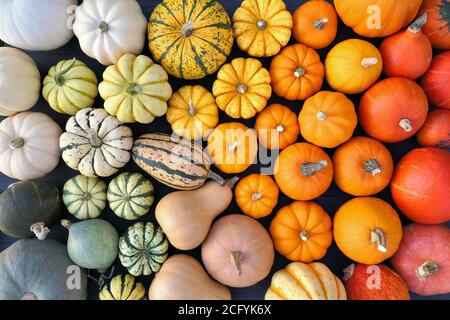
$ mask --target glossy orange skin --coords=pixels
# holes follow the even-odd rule
[[[300,200],[307,201],[318,197],[328,189],[333,179],[333,167],[332,162],[328,155],[320,148],[308,143],[297,143],[288,147],[281,152],[278,157],[275,164],[274,176],[278,186],[283,193],[294,200]],[[305,176],[300,169],[301,165],[310,162],[316,163],[323,160],[326,161],[326,166],[321,170],[315,173],[311,176]]]
[[[371,87],[363,96],[360,102],[359,111],[359,118],[361,126],[368,135],[382,142],[390,143],[399,142],[411,137],[420,129],[425,122],[428,110],[428,103],[427,98],[421,87],[414,82],[408,79],[395,77],[382,80]],[[399,125],[403,119],[407,119],[412,127],[410,131],[406,130]]]
[[[270,68],[270,74],[272,81],[272,87],[275,93],[280,96],[289,100],[303,100],[311,96],[320,90],[323,82],[324,72],[324,67],[316,51],[302,44],[295,44],[286,47],[278,54],[273,58]],[[295,72],[298,67],[304,68],[304,76],[295,77]]]
[[[344,283],[349,300],[410,300],[408,288],[404,280],[390,268],[383,264],[370,266],[362,264],[353,264],[344,270]],[[379,281],[374,278],[378,277]]]
[[[295,201],[289,205],[282,207],[277,213],[270,225],[270,231],[274,244],[276,250],[290,260],[304,262],[308,263],[323,258],[332,241],[331,220],[327,213],[323,210],[321,206],[314,202]],[[306,240],[300,238],[300,232],[306,232],[308,236]]]
[[[427,147],[437,147],[445,149],[450,152],[450,110],[442,109],[437,109],[429,113],[425,123],[422,127],[417,134],[417,139],[420,145]]]
[[[422,6],[421,11],[422,13],[427,12],[428,14],[428,20],[426,24],[423,29],[424,33],[428,36],[433,46],[438,49],[449,50],[450,48],[450,24],[446,21],[441,12],[445,11],[444,6],[449,10],[450,4],[448,0],[424,0]]]
[[[267,149],[275,150],[279,149],[283,149],[292,144],[296,141],[300,132],[296,114],[288,107],[278,104],[272,104],[264,109],[262,112],[257,115],[255,126],[258,136],[259,142]],[[282,126],[282,132],[277,131],[277,127]]]
[[[450,110],[450,92],[449,88],[450,78],[450,52],[444,52],[434,57],[431,65],[429,69],[423,78],[422,77],[421,85],[425,92],[431,104],[437,107],[448,109]]]
[[[391,184],[391,191],[393,199],[401,211],[409,218],[415,222],[426,224],[436,224],[443,223],[450,220],[450,203],[449,199],[450,191],[450,153],[438,148],[433,148],[427,147],[415,149],[403,157],[397,165]]]

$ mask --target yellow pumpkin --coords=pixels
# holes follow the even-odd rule
[[[233,30],[236,41],[240,49],[255,57],[269,57],[278,53],[282,47],[286,46],[290,39],[293,22],[292,16],[286,8],[285,3],[281,0],[244,0],[241,5],[235,12],[233,16]]]
[[[213,93],[216,98],[216,102],[219,108],[224,111],[232,118],[242,118],[247,119],[252,117],[264,109],[272,93],[271,82],[271,78],[268,70],[263,67],[260,61],[252,58],[236,58],[229,63],[224,65],[219,71],[217,75],[217,79],[213,85]]]
[[[171,126],[174,133],[185,138],[196,140],[204,138],[208,136],[213,128],[217,126],[219,118],[218,115],[218,109],[213,96],[207,89],[199,85],[193,86],[185,86],[181,88],[173,94],[169,101],[169,107],[166,114],[167,120]]]
[[[376,82],[381,74],[383,67],[381,52],[373,45],[366,41],[358,39],[350,39],[341,42],[331,49],[326,58],[325,63],[325,72],[328,83],[331,87],[337,91],[348,94],[355,94],[363,92]]]
[[[138,122],[147,124],[150,123],[157,117],[163,116],[166,112],[167,108],[167,102],[172,94],[172,90],[168,80],[168,75],[160,65],[156,64],[148,57],[143,55],[135,56],[132,54],[125,54],[118,60],[117,64],[109,66],[105,71],[103,75],[103,80],[99,86],[99,92],[104,101],[104,108],[108,113],[117,117],[119,121],[125,123]]]

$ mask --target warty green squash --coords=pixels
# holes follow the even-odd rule
[[[128,274],[124,275],[120,274],[111,279],[109,284],[104,285],[99,294],[99,300],[145,300],[145,289],[142,283],[136,281],[135,277]]]

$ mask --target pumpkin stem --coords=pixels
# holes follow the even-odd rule
[[[209,170],[207,176],[207,178],[209,178],[217,182],[222,186],[224,186],[227,182],[226,180],[219,175],[214,172],[211,170]]]
[[[439,266],[437,262],[433,260],[426,260],[423,264],[416,268],[416,275],[420,281],[425,281],[427,277],[436,274],[439,270]]]
[[[11,149],[15,150],[19,149],[23,147],[25,143],[25,141],[24,139],[20,137],[17,137],[12,140],[11,140],[9,145]]]
[[[74,66],[76,62],[76,58],[72,58],[68,66],[64,69],[58,72],[54,75],[54,79],[55,83],[59,86],[62,86],[65,82],[65,80],[64,75],[71,70]]]
[[[61,224],[64,228],[69,229],[70,229],[73,223],[70,221],[66,219],[62,219],[61,222]]]
[[[309,233],[306,231],[304,230],[300,232],[299,236],[302,241],[307,241],[309,238]]]
[[[113,266],[110,271],[109,275],[106,276],[105,274],[107,270],[108,269],[97,269],[97,271],[100,275],[100,277],[98,279],[93,276],[90,275],[88,269],[87,277],[97,283],[99,287],[99,289],[100,291],[103,287],[105,283],[105,280],[108,280],[112,278],[114,271],[115,267]]]
[[[306,69],[304,67],[300,66],[298,66],[294,71],[294,76],[297,78],[303,77],[306,73]]]
[[[426,12],[418,18],[412,23],[410,25],[408,28],[409,31],[413,33],[417,33],[421,31],[422,27],[427,23],[428,18],[428,14]]]
[[[30,292],[26,292],[21,298],[20,300],[38,300],[35,294]]]
[[[412,125],[409,119],[403,119],[399,122],[399,126],[407,132],[411,132],[413,130]]]
[[[378,63],[378,59],[376,58],[363,58],[361,61],[361,66],[365,67],[363,68],[368,68],[372,66],[373,65],[379,64]]]
[[[343,275],[343,280],[346,281],[351,278],[354,272],[355,268],[355,264],[351,263],[353,264],[351,264],[343,270],[344,276]]]
[[[313,174],[320,171],[326,167],[327,165],[327,161],[325,160],[321,160],[318,162],[307,162],[302,164],[300,168],[301,173],[305,176],[308,177],[315,175]]]
[[[276,127],[276,131],[279,133],[283,133],[285,131],[285,127],[281,124],[280,124]]]
[[[234,188],[235,184],[239,181],[240,177],[236,176],[235,176],[231,178],[226,180],[226,184],[232,189]]]
[[[325,26],[329,21],[329,19],[327,18],[321,18],[323,19],[316,20],[314,23],[314,28],[319,30],[323,30],[323,29]]]
[[[325,112],[321,111],[319,111],[316,115],[317,120],[319,121],[323,121],[327,119],[327,114]]]
[[[109,29],[109,25],[104,21],[102,21],[99,26],[98,29],[98,30],[100,33],[104,33],[108,31]]]
[[[261,192],[254,192],[251,197],[253,199],[251,200],[257,201],[261,199],[263,198],[261,197],[263,197]]]
[[[190,19],[187,23],[183,24],[181,28],[181,32],[184,37],[190,37],[188,36],[192,35],[193,29],[193,23],[195,23],[191,20]]]
[[[101,146],[102,144],[102,142],[100,138],[98,137],[97,132],[94,128],[90,128],[88,131],[89,138],[91,146],[95,148],[97,148]]]
[[[267,21],[263,19],[259,19],[256,24],[258,29],[260,30],[264,30],[266,29],[268,25]]]
[[[189,109],[188,114],[192,117],[196,115],[196,113],[197,113],[193,103],[193,101],[191,98],[189,101]]]
[[[131,95],[142,94],[142,87],[139,85],[135,83],[130,83],[127,88],[127,93]]]
[[[37,222],[32,225],[31,224],[30,231],[34,233],[38,240],[45,240],[50,230],[49,228],[44,225],[46,224],[42,222]]]
[[[372,243],[376,243],[377,245],[377,250],[381,252],[386,253],[387,251],[387,246],[385,233],[381,229],[377,228],[377,229],[371,231],[370,236],[370,242]]]
[[[245,94],[248,90],[248,88],[247,84],[243,83],[239,83],[236,87],[236,89],[237,93],[241,94]]]
[[[373,176],[374,176],[377,174],[381,173],[381,167],[379,163],[374,159],[370,159],[365,162],[364,167],[365,171],[369,173]]]
[[[241,252],[237,251],[231,251],[230,254],[231,261],[234,267],[235,267],[236,273],[239,276],[243,275],[242,274],[241,263]]]

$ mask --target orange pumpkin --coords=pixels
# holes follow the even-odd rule
[[[323,210],[321,206],[314,202],[295,201],[289,205],[282,207],[277,213],[270,225],[270,231],[274,244],[276,250],[287,258],[293,261],[307,262],[308,263],[323,258],[332,241],[331,220],[327,213]]]
[[[278,202],[279,188],[270,176],[259,174],[252,174],[240,180],[235,189],[235,198],[238,205],[242,212],[256,219],[264,217],[270,214]]]
[[[300,113],[298,119],[302,136],[309,142],[321,147],[334,148],[339,145],[350,139],[357,124],[357,115],[353,103],[344,94],[335,92],[325,91],[321,91],[306,100]]]
[[[283,193],[295,200],[310,200],[318,197],[328,189],[333,179],[333,166],[331,160],[327,154],[320,148],[308,143],[296,143],[283,150],[279,155],[275,163],[275,167],[274,176],[277,183]]]
[[[424,33],[428,36],[434,48],[445,50],[450,50],[450,0],[424,0],[421,10],[422,13],[428,13],[428,20],[423,29]]]
[[[442,109],[436,109],[428,114],[427,118],[424,125],[417,134],[417,139],[420,145],[426,147],[437,147],[445,149],[450,152],[450,110]]]
[[[387,148],[381,143],[374,139],[360,136],[351,139],[336,150],[333,156],[334,176],[334,181],[341,190],[355,196],[367,196],[372,195],[381,191],[388,186],[393,174],[393,160],[391,155]]]
[[[316,0],[312,1],[309,1],[300,6],[294,13],[293,18],[293,35],[297,42],[304,44],[314,49],[322,49],[330,45],[335,39],[337,32],[337,15],[333,5],[323,0]]]
[[[278,104],[272,104],[264,109],[262,112],[257,115],[255,126],[258,136],[259,142],[267,149],[275,150],[279,149],[283,149],[289,145],[293,144],[297,139],[300,131],[297,119],[297,115],[289,108]]]
[[[236,122],[231,122],[229,123],[224,123],[217,126],[208,138],[208,146],[207,148],[216,167],[218,167],[223,173],[239,173],[245,171],[256,159],[258,148],[257,138],[255,132],[244,125]]]
[[[322,86],[324,74],[324,68],[316,51],[302,44],[295,44],[284,48],[278,55],[273,58],[270,68],[270,74],[272,81],[272,86],[275,93],[280,96],[289,100],[303,100],[318,92]]]
[[[397,213],[388,203],[380,199],[371,197],[358,197],[350,200],[342,205],[335,214],[333,224],[333,233],[335,241],[339,249],[349,258],[357,262],[369,265],[380,263],[389,258],[397,251],[402,238],[402,229],[401,222]]]

